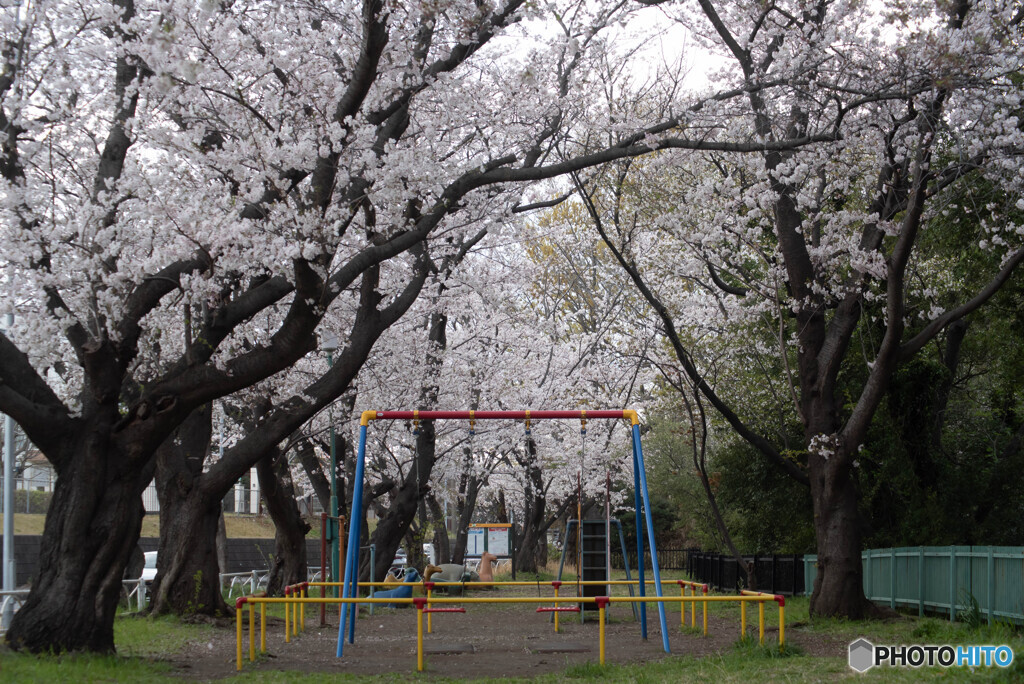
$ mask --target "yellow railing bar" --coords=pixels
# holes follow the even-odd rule
[[[779,640],[780,648],[784,647],[785,640],[784,621],[784,596],[752,592],[745,592],[738,596],[690,596],[600,597],[498,597],[476,598],[472,597],[446,598],[430,597],[431,604],[542,603],[598,603],[600,618],[600,662],[604,665],[605,605],[612,603],[634,603],[638,602],[691,604],[700,601],[705,605],[704,625],[706,634],[707,626],[706,606],[710,602],[739,602],[743,608],[747,602],[759,603],[761,643],[764,639],[764,604],[769,601],[777,601],[780,607],[779,624]],[[302,609],[297,615],[304,615],[304,604],[309,603],[319,604],[328,603],[343,604],[374,603],[413,604],[417,606],[418,622],[418,670],[422,672],[422,627],[423,609],[427,604],[426,598],[361,598],[309,597],[303,590],[298,597],[273,598],[264,596],[240,597],[236,603],[236,651],[237,669],[242,670],[242,605],[250,603],[250,660],[254,660],[254,643],[253,604],[259,603],[261,612],[261,650],[265,651],[265,605],[272,603],[285,603],[286,642],[290,642],[288,617],[290,610]],[[696,606],[691,606],[691,615],[695,618]]]

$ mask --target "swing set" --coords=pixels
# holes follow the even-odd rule
[[[411,420],[417,423],[421,420],[469,420],[471,435],[475,430],[475,420],[523,420],[528,436],[532,420],[580,420],[585,440],[587,419],[624,419],[629,421],[631,426],[635,505],[637,517],[643,510],[652,565],[653,578],[657,597],[663,597],[645,469],[640,439],[639,420],[635,410],[621,410],[571,411],[565,410],[511,411],[364,411],[361,416],[359,438],[352,500],[353,506],[348,533],[344,579],[342,586],[343,600],[357,597],[358,557],[362,518],[361,512],[355,509],[356,502],[362,502],[365,473],[365,459],[367,430],[371,420]],[[349,622],[350,603],[342,603],[336,655],[342,657],[346,629],[349,643],[354,643],[355,617],[354,607]],[[658,601],[659,619],[664,651],[670,652],[664,601]],[[646,604],[640,601],[641,637],[647,640]],[[641,561],[638,565],[638,588],[641,599],[645,594],[644,565]],[[644,539],[638,528],[637,541],[637,559],[644,559]]]

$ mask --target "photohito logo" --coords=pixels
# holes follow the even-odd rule
[[[1014,659],[1014,651],[1008,645],[981,645],[963,646],[941,645],[892,645],[876,646],[862,637],[849,645],[849,666],[861,674],[875,666],[886,665],[893,667],[920,667],[924,666],[957,667],[1009,667]]]

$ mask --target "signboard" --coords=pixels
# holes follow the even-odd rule
[[[485,551],[500,557],[507,558],[511,557],[512,551],[510,542],[511,524],[507,523],[475,523],[470,525],[467,535],[467,544],[466,557],[479,557]]]
[[[485,544],[486,544],[485,531],[483,528],[472,528],[468,529],[466,553],[467,556],[481,556],[486,549]]]
[[[487,530],[487,551],[499,557],[505,557],[509,556],[509,527],[489,527]]]

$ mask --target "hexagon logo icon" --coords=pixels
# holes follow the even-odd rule
[[[857,672],[862,673],[870,669],[874,664],[874,645],[862,637],[849,645],[849,666]]]

